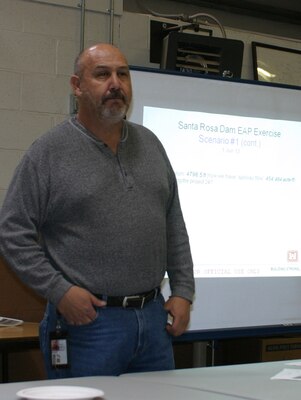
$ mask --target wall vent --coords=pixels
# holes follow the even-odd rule
[[[161,64],[162,69],[174,70],[182,72],[240,78],[241,74],[244,45],[242,41],[223,38],[209,37],[178,32],[170,32],[163,40]]]

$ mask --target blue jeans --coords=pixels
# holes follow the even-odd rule
[[[49,333],[55,330],[57,315],[54,305],[48,304],[44,317],[40,325],[40,341],[46,367],[48,378],[63,378],[84,376],[107,375],[117,376],[124,373],[174,369],[174,361],[171,336],[166,332],[167,314],[164,308],[164,297],[160,294],[156,299],[149,302],[141,309],[135,308],[107,307],[97,308],[97,318],[88,325],[72,326],[61,320],[62,329],[67,331],[68,335],[69,356],[70,366],[64,369],[62,368],[52,369],[50,359]]]

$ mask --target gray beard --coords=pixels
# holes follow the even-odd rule
[[[114,108],[100,107],[98,114],[101,120],[102,119],[109,119],[113,122],[117,122],[121,121],[125,116],[128,108],[125,104],[124,106],[118,108]]]

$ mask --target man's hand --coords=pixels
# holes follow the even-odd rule
[[[80,325],[87,324],[93,321],[96,317],[97,313],[94,307],[101,307],[106,305],[105,301],[99,299],[86,290],[77,286],[72,286],[65,294],[62,298],[58,304],[57,308],[58,310],[66,320],[69,324],[76,325]]]
[[[189,322],[190,318],[190,302],[184,298],[174,296],[176,297],[170,297],[166,303],[164,307],[173,318],[172,325],[168,324],[166,328],[169,333],[174,336],[178,336],[185,332]]]

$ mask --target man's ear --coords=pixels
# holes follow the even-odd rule
[[[72,75],[70,79],[70,84],[72,88],[73,92],[73,93],[75,96],[79,96],[81,94],[80,83],[80,78],[76,75]]]

